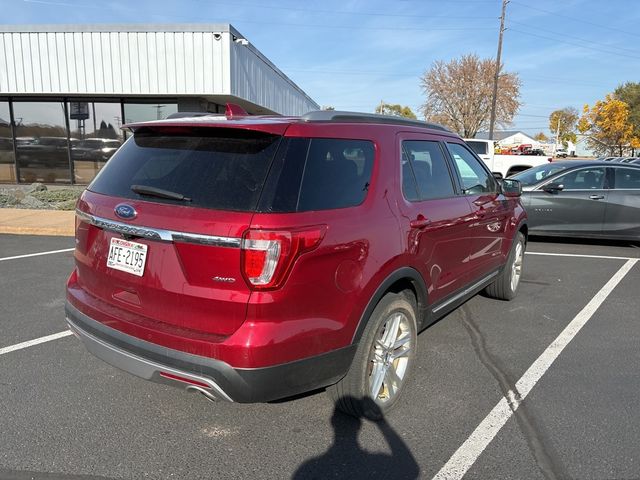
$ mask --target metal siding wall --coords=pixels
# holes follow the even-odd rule
[[[0,37],[0,93],[19,94],[111,94],[116,95],[139,94],[166,94],[214,95],[228,93],[228,80],[224,72],[224,64],[228,59],[222,40],[215,40],[213,32],[47,32],[29,33],[1,32]]]
[[[319,108],[310,98],[300,91],[289,81],[281,75],[249,48],[245,46],[231,42],[231,94],[245,99],[251,102],[265,107],[275,112],[287,115],[300,115]]]
[[[52,32],[31,33],[9,32],[0,33],[0,94],[135,95],[233,95],[276,112],[291,115],[301,114],[319,107],[283,75],[278,72],[250,47],[234,43],[231,33],[179,31],[151,32]]]

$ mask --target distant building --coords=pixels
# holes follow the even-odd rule
[[[251,114],[269,114],[300,115],[321,107],[229,24],[207,25],[104,25],[0,26],[0,119],[0,151],[0,182],[88,183],[125,138],[119,127],[125,123],[166,118],[170,114],[181,111],[193,111],[222,113],[227,102],[238,104]]]
[[[574,155],[580,157],[596,157],[598,156],[589,146],[587,141],[588,137],[578,134],[576,143],[571,142],[567,142],[567,151],[570,155]]]
[[[505,147],[524,144],[531,144],[534,148],[538,148],[539,142],[521,131],[514,130],[510,131],[495,131],[493,137],[493,138],[500,146]],[[489,136],[488,132],[478,132],[474,138],[488,140]]]

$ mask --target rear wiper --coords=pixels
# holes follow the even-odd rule
[[[183,194],[162,189],[154,187],[142,185],[133,185],[130,187],[132,191],[141,195],[153,196],[155,197],[168,199],[181,201],[190,202],[192,198],[185,197]]]

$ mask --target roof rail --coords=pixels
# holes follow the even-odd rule
[[[221,114],[209,112],[177,112],[171,114],[166,117],[168,119],[174,119],[191,117],[214,116],[224,116]]]
[[[339,122],[362,123],[392,124],[434,129],[448,132],[452,131],[438,124],[394,116],[367,113],[343,111],[324,110],[322,111],[313,111],[301,116],[301,120],[308,122]]]

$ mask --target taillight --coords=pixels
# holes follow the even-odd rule
[[[253,229],[247,230],[243,236],[241,256],[243,274],[249,286],[255,289],[270,289],[277,288],[283,284],[297,258],[304,253],[314,249],[319,245],[326,231],[326,226],[315,226],[309,228],[283,231],[277,230],[267,230]]]
[[[549,161],[547,162],[552,162],[553,160],[552,156],[551,158],[550,156],[547,160]]]

